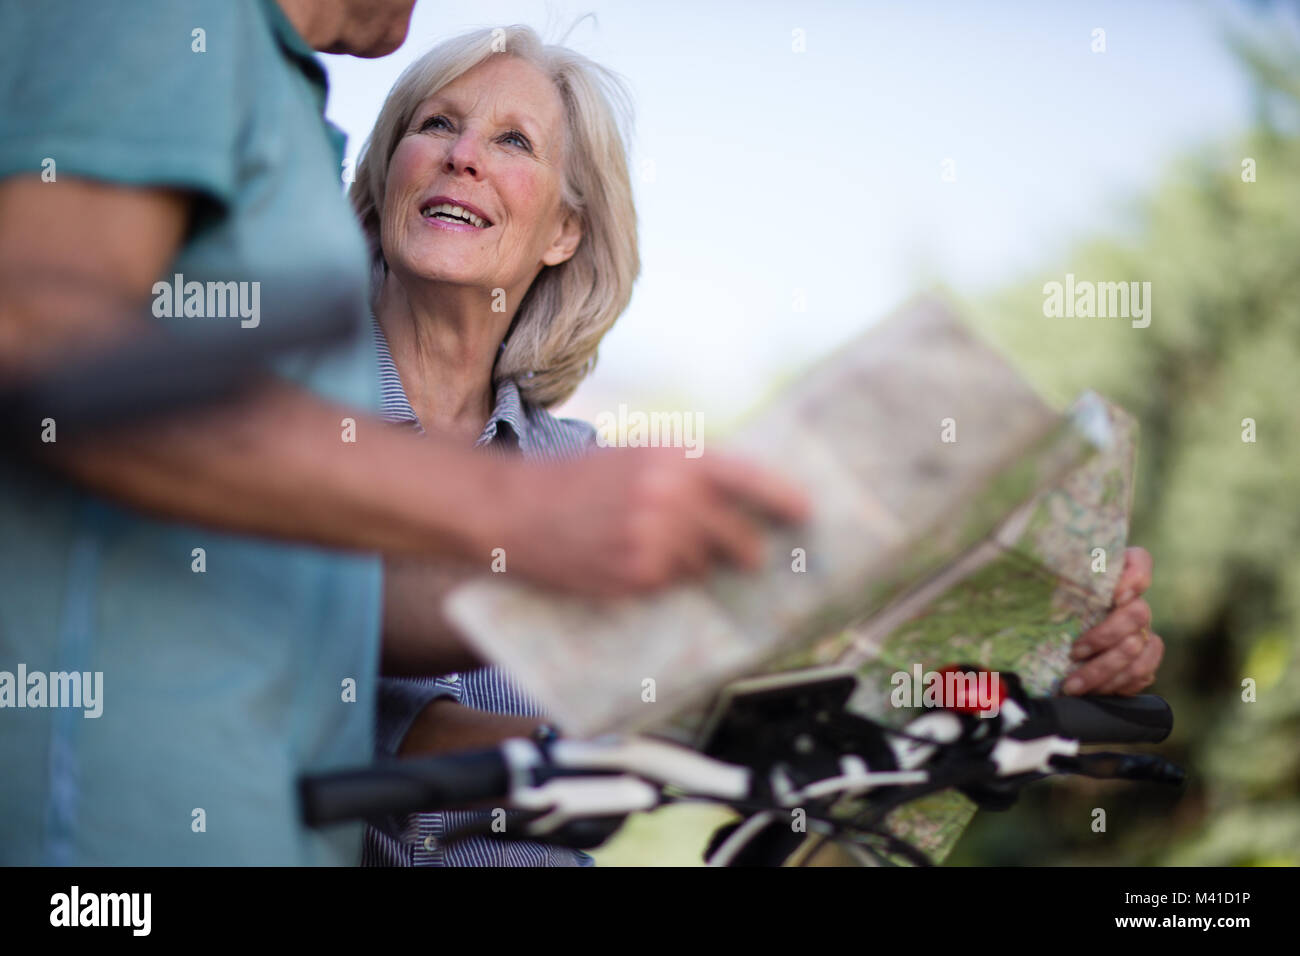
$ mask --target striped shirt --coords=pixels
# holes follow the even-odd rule
[[[442,837],[450,831],[491,821],[491,810],[420,813],[391,821],[385,829],[367,827],[362,866],[593,866],[587,853],[531,842],[472,837],[443,846]],[[380,678],[377,748],[381,756],[394,756],[415,717],[431,700],[446,696],[475,709],[522,716],[544,716],[543,709],[509,674],[497,667],[485,667],[464,673],[432,678]],[[495,396],[495,407],[475,445],[491,454],[519,454],[536,461],[557,461],[581,456],[595,445],[595,429],[580,421],[555,418],[544,409],[525,402],[513,380],[499,382]],[[379,361],[383,417],[390,422],[409,423],[420,435],[424,432],[407,397],[382,329],[376,320],[374,324]]]

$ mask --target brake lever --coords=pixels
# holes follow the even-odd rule
[[[1181,767],[1156,755],[1107,752],[1095,752],[1068,757],[1060,756],[1052,758],[1053,766],[1069,773],[1100,779],[1121,779],[1160,783],[1179,786],[1186,781],[1186,771]]]

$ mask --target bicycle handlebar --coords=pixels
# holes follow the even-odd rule
[[[304,821],[312,827],[343,821],[396,815],[434,808],[448,808],[493,798],[500,799],[509,792],[509,774],[506,759],[499,749],[389,761],[373,767],[302,777],[298,783]]]
[[[302,777],[299,786],[304,820],[312,826],[414,812],[456,808],[487,800],[509,800],[512,791],[512,767],[539,766],[547,760],[526,741],[509,741],[499,749],[387,761],[372,767]],[[627,740],[598,742],[558,741],[549,758],[571,781],[602,775],[611,787],[615,778],[635,777],[661,785],[673,785],[705,797],[727,802],[745,797],[751,776],[750,768],[727,759],[711,759],[692,750],[650,738],[632,738]],[[1036,698],[1033,702],[1037,716],[1023,726],[1035,736],[1062,738],[1084,744],[1158,742],[1166,738],[1172,727],[1172,711],[1164,700],[1151,694],[1128,698]],[[884,786],[889,773],[876,773],[877,786]],[[515,760],[507,751],[515,744]]]
[[[1173,713],[1168,703],[1160,697],[1148,694],[1131,697],[1056,697],[1039,699],[1055,726],[1057,734],[1084,743],[1159,743],[1167,738],[1173,727]]]

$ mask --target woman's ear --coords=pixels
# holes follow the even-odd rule
[[[559,265],[569,260],[574,254],[580,243],[582,236],[581,224],[577,215],[571,211],[566,211],[551,245],[544,253],[542,257],[542,263],[547,266]]]

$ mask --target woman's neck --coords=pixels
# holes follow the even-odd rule
[[[491,310],[492,296],[484,290],[462,286],[424,284],[413,291],[390,273],[386,274],[374,311],[387,340],[409,401],[424,428],[476,440],[493,411],[495,398],[491,375],[499,348],[514,315]]]

